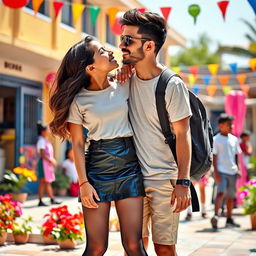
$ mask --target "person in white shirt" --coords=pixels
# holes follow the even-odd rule
[[[226,196],[227,214],[226,227],[239,227],[241,226],[233,221],[232,216],[232,211],[234,204],[234,198],[236,198],[236,183],[237,177],[241,176],[241,173],[238,162],[238,155],[241,151],[239,144],[238,138],[231,134],[233,127],[233,123],[234,117],[226,114],[222,113],[218,120],[218,124],[220,132],[214,137],[213,150],[213,157],[214,177],[217,184],[217,195],[215,201],[215,214],[211,220],[211,224],[213,229],[218,229],[218,222],[219,210],[223,200],[225,194]]]

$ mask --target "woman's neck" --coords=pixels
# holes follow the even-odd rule
[[[91,78],[91,82],[89,86],[88,85],[87,89],[92,90],[102,90],[108,87],[109,85],[109,83],[108,78],[106,73],[106,75],[100,74],[101,75],[96,75],[92,77]]]

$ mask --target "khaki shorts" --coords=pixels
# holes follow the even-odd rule
[[[157,244],[169,245],[173,245],[177,243],[177,236],[179,220],[179,213],[173,213],[170,204],[171,195],[174,188],[172,184],[175,184],[173,179],[170,183],[170,180],[144,180],[144,184],[145,188],[146,196],[144,200],[143,226],[143,237],[149,237],[149,229],[151,225],[152,238],[153,242]]]

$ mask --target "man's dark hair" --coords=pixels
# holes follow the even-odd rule
[[[120,21],[121,25],[135,26],[139,28],[138,33],[143,35],[143,37],[152,39],[152,41],[154,41],[156,46],[155,50],[156,56],[159,51],[164,43],[166,39],[167,32],[166,23],[165,19],[160,16],[159,14],[150,12],[146,12],[142,13],[140,12],[136,9],[131,9],[125,13]]]

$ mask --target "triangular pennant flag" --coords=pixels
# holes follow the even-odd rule
[[[85,7],[85,5],[81,4],[73,3],[72,6],[73,22],[74,26],[77,23]]]
[[[146,11],[146,8],[138,8],[137,11],[143,13]]]
[[[163,16],[167,22],[170,13],[172,9],[171,7],[160,7],[161,13],[162,11]]]
[[[241,88],[245,95],[248,96],[249,90],[250,90],[250,86],[248,85],[244,85],[246,84],[242,85],[241,84]]]
[[[226,86],[222,88],[222,89],[224,93],[224,95],[227,95],[232,89],[232,87],[230,86]]]
[[[225,22],[225,20],[226,12],[228,4],[229,4],[229,1],[220,1],[222,2],[218,2],[218,5],[222,13],[222,15]]]
[[[203,79],[206,86],[207,85],[208,86],[211,80],[211,76],[207,75],[205,75],[204,77],[203,75]]]
[[[209,64],[208,67],[208,69],[212,75],[216,75],[218,71],[218,64]]]
[[[247,77],[246,74],[237,74],[236,77],[240,85],[244,85]]]
[[[21,8],[25,6],[29,3],[29,0],[21,0],[17,1],[17,0],[16,1],[12,0],[4,0],[2,1],[4,5],[9,7],[10,8],[17,9]]]
[[[252,8],[256,16],[256,1],[254,0],[248,0],[248,1]]]
[[[231,70],[233,74],[237,74],[237,63],[230,63],[229,65]]]
[[[55,1],[53,2],[54,10],[54,14],[55,12],[54,17],[54,19],[56,19],[60,11],[64,5],[64,3],[63,2]]]
[[[96,25],[96,21],[100,11],[101,10],[100,7],[96,6],[90,6],[89,9],[91,20],[92,26],[95,27]]]
[[[171,67],[171,70],[178,74],[180,73],[180,67],[176,66],[178,67]]]
[[[194,85],[196,81],[196,76],[192,75],[194,74],[189,74],[188,76],[188,80],[190,85]]]
[[[208,95],[212,97],[213,96],[214,96],[217,90],[217,86],[213,85],[209,85],[207,88]]]
[[[252,70],[252,71],[256,71],[256,58],[253,58],[249,60],[249,64]]]
[[[192,73],[195,77],[198,73],[199,71],[199,66],[195,65],[193,66],[189,66],[189,70],[191,74]]]
[[[229,80],[229,76],[221,75],[223,76],[220,76],[218,77],[220,82],[222,86],[226,86]]]
[[[119,9],[115,7],[110,7],[112,8],[108,8],[108,12],[110,27],[112,27],[114,25],[115,21],[116,14],[119,12]]]
[[[197,95],[198,94],[200,90],[200,86],[198,85],[194,85],[192,88],[193,93],[195,93]]]
[[[44,1],[45,0],[32,0],[32,5],[35,15],[37,14],[40,8],[40,7]]]

